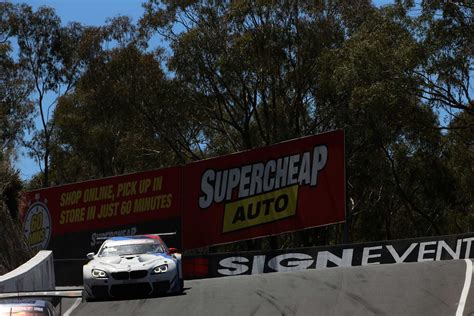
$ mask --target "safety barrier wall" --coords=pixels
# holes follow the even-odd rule
[[[36,291],[50,291],[55,290],[55,281],[53,257],[52,251],[41,251],[30,260],[14,270],[6,274],[0,276],[0,293],[11,292]]]
[[[249,274],[254,274],[338,267],[361,266],[375,264],[386,264],[474,258],[474,233],[465,234],[386,241],[307,248],[241,252],[212,254],[197,256],[183,256],[183,273],[185,279],[207,278]]]

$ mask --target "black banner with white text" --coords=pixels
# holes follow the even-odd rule
[[[234,253],[212,254],[204,256],[192,256],[184,257],[184,266],[183,271],[188,279],[264,273],[295,271],[307,269],[318,269],[332,267],[344,267],[399,263],[434,261],[455,259],[474,258],[474,251],[473,247],[474,233],[444,236],[437,237],[399,240],[310,248],[288,249],[273,251],[258,251]]]

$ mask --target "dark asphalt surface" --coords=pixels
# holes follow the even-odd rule
[[[229,277],[201,280],[185,281],[185,290],[184,295],[143,299],[81,303],[72,311],[72,315],[102,316],[109,315],[234,315],[455,315],[466,278],[466,263],[463,259],[433,262],[396,264],[345,268],[332,268],[328,269]],[[474,312],[474,289],[468,293],[464,316]],[[69,301],[68,306],[73,304]]]

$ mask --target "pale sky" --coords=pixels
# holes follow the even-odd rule
[[[56,10],[56,14],[61,18],[63,24],[73,21],[79,22],[85,25],[94,25],[96,26],[105,24],[106,19],[120,15],[132,16],[134,22],[136,22],[143,12],[141,5],[145,0],[34,0],[16,1],[9,1],[15,3],[25,3],[31,6],[35,9],[41,6],[46,6],[54,8]]]

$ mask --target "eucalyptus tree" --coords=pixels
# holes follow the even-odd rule
[[[25,74],[19,64],[12,58],[13,50],[11,40],[11,26],[10,21],[11,15],[14,10],[14,6],[9,3],[2,3],[0,6],[0,140],[2,160],[7,160],[15,156],[14,148],[21,138],[23,134],[24,129],[31,123],[28,118],[32,109],[28,96],[32,88],[31,83],[24,79]]]
[[[33,88],[30,98],[34,106],[34,115],[39,118],[40,128],[33,125],[31,139],[24,142],[30,154],[37,162],[41,170],[43,186],[49,186],[49,177],[51,142],[54,126],[52,119],[53,112],[59,98],[70,93],[73,89],[84,66],[86,58],[94,54],[98,43],[94,30],[84,27],[77,23],[72,23],[62,27],[60,19],[52,8],[41,7],[34,11],[29,5],[22,4],[13,7],[9,15],[10,34],[16,41],[18,48],[18,62],[21,68],[24,79],[29,81]]]
[[[102,177],[179,164],[202,158],[199,139],[201,131],[195,123],[198,112],[191,108],[195,99],[186,88],[174,79],[168,78],[162,69],[162,54],[160,50],[146,51],[146,46],[137,29],[127,17],[116,17],[103,26],[103,47],[109,47],[93,58],[78,82],[75,91],[68,96],[61,99],[55,113],[54,122],[57,127],[54,137],[55,145],[53,151],[52,164],[55,182],[61,183],[87,179],[93,177]]]
[[[463,107],[451,107],[466,113],[457,117],[456,122],[466,121],[469,116],[469,96],[463,92],[466,81],[456,81],[469,54],[457,54],[469,49],[469,29],[463,29],[460,44],[464,48],[456,50],[456,67],[450,67],[439,56],[455,42],[456,36],[442,36],[435,25],[443,19],[429,19],[428,11],[416,19],[410,15],[409,5],[399,3],[379,9],[367,1],[344,2],[336,1],[166,1],[148,0],[139,27],[123,16],[114,19],[100,29],[97,49],[91,49],[74,91],[61,99],[54,115],[54,143],[52,163],[55,181],[64,182],[166,166],[269,144],[292,138],[340,128],[346,129],[347,176],[352,235],[355,240],[370,240],[447,233],[455,230],[452,215],[465,218],[460,208],[470,204],[461,198],[468,197],[451,189],[469,181],[460,175],[468,166],[465,149],[453,135],[440,132],[439,119],[431,106],[437,104],[433,88],[451,98],[444,88],[457,93]],[[295,237],[295,243],[306,245],[339,241],[340,230],[329,228]],[[146,38],[156,31],[169,41],[170,49],[147,50]],[[445,76],[450,68],[457,75]]]
[[[453,232],[450,227],[450,212],[457,203],[452,187],[456,182],[455,176],[449,167],[446,149],[446,137],[440,131],[438,117],[416,92],[422,88],[417,71],[425,61],[424,47],[406,23],[407,12],[396,6],[390,6],[376,11],[354,28],[342,48],[328,50],[320,60],[323,69],[319,85],[319,99],[331,117],[345,125],[347,162],[348,192],[353,201],[352,212],[355,238],[361,240],[404,237],[428,235]]]
[[[470,0],[459,0],[451,1],[443,0],[441,1],[423,1],[420,6],[421,14],[415,18],[412,24],[419,40],[423,47],[426,60],[416,72],[421,83],[418,93],[428,104],[442,110],[441,112],[449,114],[448,123],[450,118],[465,112],[474,116],[474,2]],[[419,9],[414,4],[408,3],[407,10]],[[456,125],[460,127],[459,119]]]
[[[135,46],[116,48],[95,59],[79,81],[75,92],[61,100],[56,111],[54,121],[58,128],[55,134],[55,147],[52,162],[56,181],[61,182],[75,181],[90,177],[103,177],[141,170],[166,165],[162,157],[167,157],[166,151],[160,152],[151,133],[144,126],[145,121],[140,119],[139,110],[143,102],[151,97],[149,93],[151,88],[155,89],[163,82],[163,74],[158,63],[150,56],[143,56]],[[166,90],[160,87],[153,94],[161,94]]]
[[[191,1],[187,2],[163,1],[148,1],[145,5],[145,14],[141,22],[143,29],[155,30],[169,40],[172,52],[169,64],[171,72],[191,89],[204,97],[200,106],[209,118],[203,123],[207,137],[206,148],[211,152],[233,151],[251,148],[321,131],[317,103],[314,92],[317,58],[323,49],[339,45],[343,40],[344,33],[337,19],[337,6],[331,3],[300,1]]]
[[[448,127],[449,131],[447,135],[447,148],[448,164],[454,175],[456,181],[450,189],[455,195],[457,203],[449,209],[451,218],[450,225],[451,230],[460,232],[471,231],[474,229],[474,171],[473,167],[474,155],[474,116],[467,112],[464,112],[457,115],[450,123]]]
[[[13,150],[15,146],[21,138],[26,127],[31,125],[29,118],[33,105],[29,102],[28,97],[31,90],[31,86],[28,81],[24,81],[24,73],[17,63],[10,57],[12,50],[8,44],[4,43],[0,45],[0,137],[1,151],[0,155],[5,155],[4,159],[14,158],[15,154]]]

